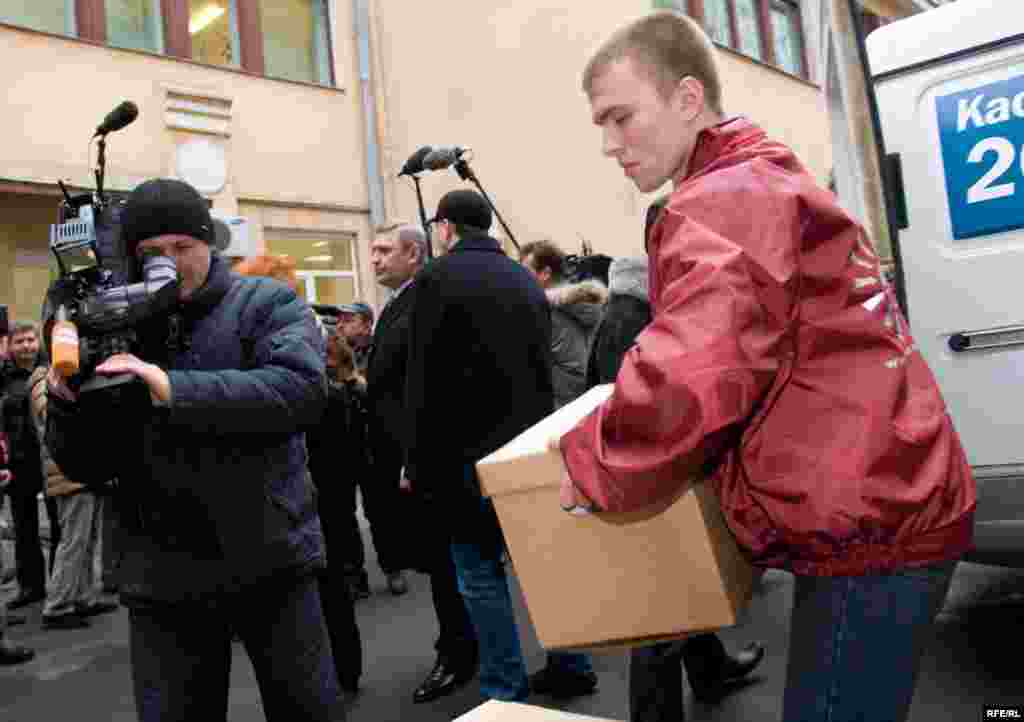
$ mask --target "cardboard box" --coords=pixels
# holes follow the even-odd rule
[[[492,700],[457,718],[454,722],[615,722],[617,721],[580,715],[524,704]]]
[[[701,483],[683,484],[677,497],[651,509],[625,514],[602,513],[576,517],[559,507],[559,484],[565,469],[561,454],[549,448],[550,439],[562,436],[611,394],[611,384],[593,389],[529,429],[501,449],[476,464],[484,495],[492,497],[539,641],[546,648],[591,650],[648,644],[735,625],[751,596],[755,573],[728,530],[713,492]]]

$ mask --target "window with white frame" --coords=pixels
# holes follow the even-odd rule
[[[285,230],[265,229],[266,253],[290,257],[295,263],[299,284],[298,293],[310,303],[340,305],[353,302],[359,293],[354,245],[356,237],[345,234],[323,234]]]

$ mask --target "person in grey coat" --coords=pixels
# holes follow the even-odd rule
[[[565,278],[566,255],[551,241],[539,241],[524,245],[520,250],[520,262],[532,272],[544,290],[551,308],[552,334],[552,371],[556,408],[561,407],[581,395],[586,388],[586,361],[590,339],[601,317],[602,307],[608,296],[606,287],[597,280],[591,279],[569,284]]]
[[[89,486],[118,478],[121,600],[130,611],[132,674],[139,720],[226,719],[233,635],[236,631],[252,661],[267,720],[333,720],[345,718],[316,577],[327,561],[303,432],[321,418],[327,396],[323,342],[308,306],[288,286],[272,279],[235,275],[221,257],[212,255],[213,224],[206,201],[189,184],[160,178],[142,183],[129,195],[122,214],[122,236],[129,258],[155,253],[174,259],[177,270],[180,326],[158,316],[138,325],[140,355],[117,354],[96,368],[103,375],[131,374],[141,380],[138,403],[111,404],[75,394],[53,369],[48,375],[47,443],[58,466],[72,479]],[[172,324],[182,331],[168,343]]]

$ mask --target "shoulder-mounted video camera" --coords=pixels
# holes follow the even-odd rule
[[[54,365],[84,402],[95,394],[113,402],[129,394],[137,394],[140,383],[133,375],[102,376],[95,373],[96,367],[111,356],[121,353],[141,354],[140,327],[152,319],[167,318],[164,327],[177,325],[172,314],[177,305],[179,276],[173,259],[160,255],[149,255],[140,260],[129,256],[120,233],[120,217],[124,202],[113,202],[103,190],[106,135],[131,123],[139,113],[134,103],[126,102],[114,109],[97,129],[95,138],[99,136],[95,191],[72,196],[63,183],[58,182],[65,197],[58,211],[58,221],[50,229],[50,249],[56,259],[60,276],[49,285],[42,315],[44,339]]]

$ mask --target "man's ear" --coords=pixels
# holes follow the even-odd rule
[[[678,109],[686,121],[693,122],[702,112],[705,105],[705,90],[702,82],[693,76],[684,76],[677,84],[674,94]]]

